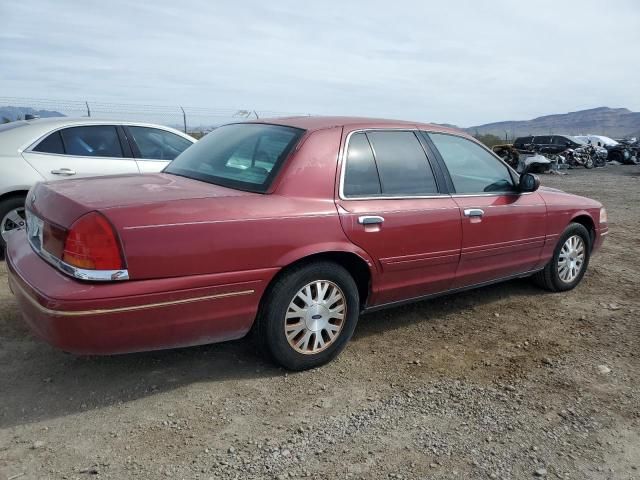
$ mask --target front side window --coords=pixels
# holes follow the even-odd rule
[[[448,170],[457,194],[474,194],[500,192],[511,192],[515,191],[513,180],[508,169],[504,164],[478,144],[465,138],[447,134],[429,133],[431,139],[440,153]]]
[[[109,157],[122,158],[123,154],[122,149],[115,126],[103,125],[93,125],[89,126],[70,127],[60,131],[62,137],[65,153],[69,155],[93,157]]]
[[[178,156],[164,171],[170,173],[224,186],[250,191],[263,192],[267,190],[282,164],[303,134],[305,130],[277,125],[244,123],[227,125],[217,128]]]
[[[192,142],[178,135],[161,129],[146,127],[129,126],[128,130],[133,138],[139,150],[139,158],[143,159],[166,160],[173,160],[188,147],[192,145]]]

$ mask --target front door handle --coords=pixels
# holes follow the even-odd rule
[[[358,223],[364,225],[380,224],[384,222],[384,218],[380,216],[359,216],[358,219]]]
[[[484,210],[477,208],[471,208],[467,209],[464,209],[464,215],[467,217],[482,217],[484,214]]]
[[[71,176],[76,174],[76,171],[68,168],[59,168],[61,169],[52,170],[51,173],[55,175],[67,176]]]

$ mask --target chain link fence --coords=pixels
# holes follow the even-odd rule
[[[226,108],[216,107],[168,105],[133,104],[75,100],[63,100],[21,97],[0,97],[0,122],[12,121],[22,119],[27,115],[36,115],[42,117],[66,116],[73,117],[87,117],[101,119],[121,120],[154,123],[179,129],[198,137],[219,125],[244,119],[309,115],[308,113],[259,110],[248,108]]]

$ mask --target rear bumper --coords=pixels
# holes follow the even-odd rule
[[[10,288],[15,295],[24,320],[38,337],[62,350],[79,354],[110,354],[162,349],[219,342],[239,338],[245,335],[251,327],[264,289],[278,269],[272,269],[152,280],[105,283],[91,283],[78,281],[59,272],[33,252],[23,232],[16,232],[9,240],[6,255]]]

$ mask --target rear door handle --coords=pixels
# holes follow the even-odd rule
[[[380,224],[384,222],[384,218],[381,216],[359,216],[358,219],[358,223],[364,225]]]
[[[484,210],[477,208],[471,208],[467,209],[464,209],[464,215],[467,217],[482,217],[484,214]]]
[[[67,168],[59,168],[61,169],[52,170],[51,173],[55,175],[70,176],[75,175],[77,171]]]

